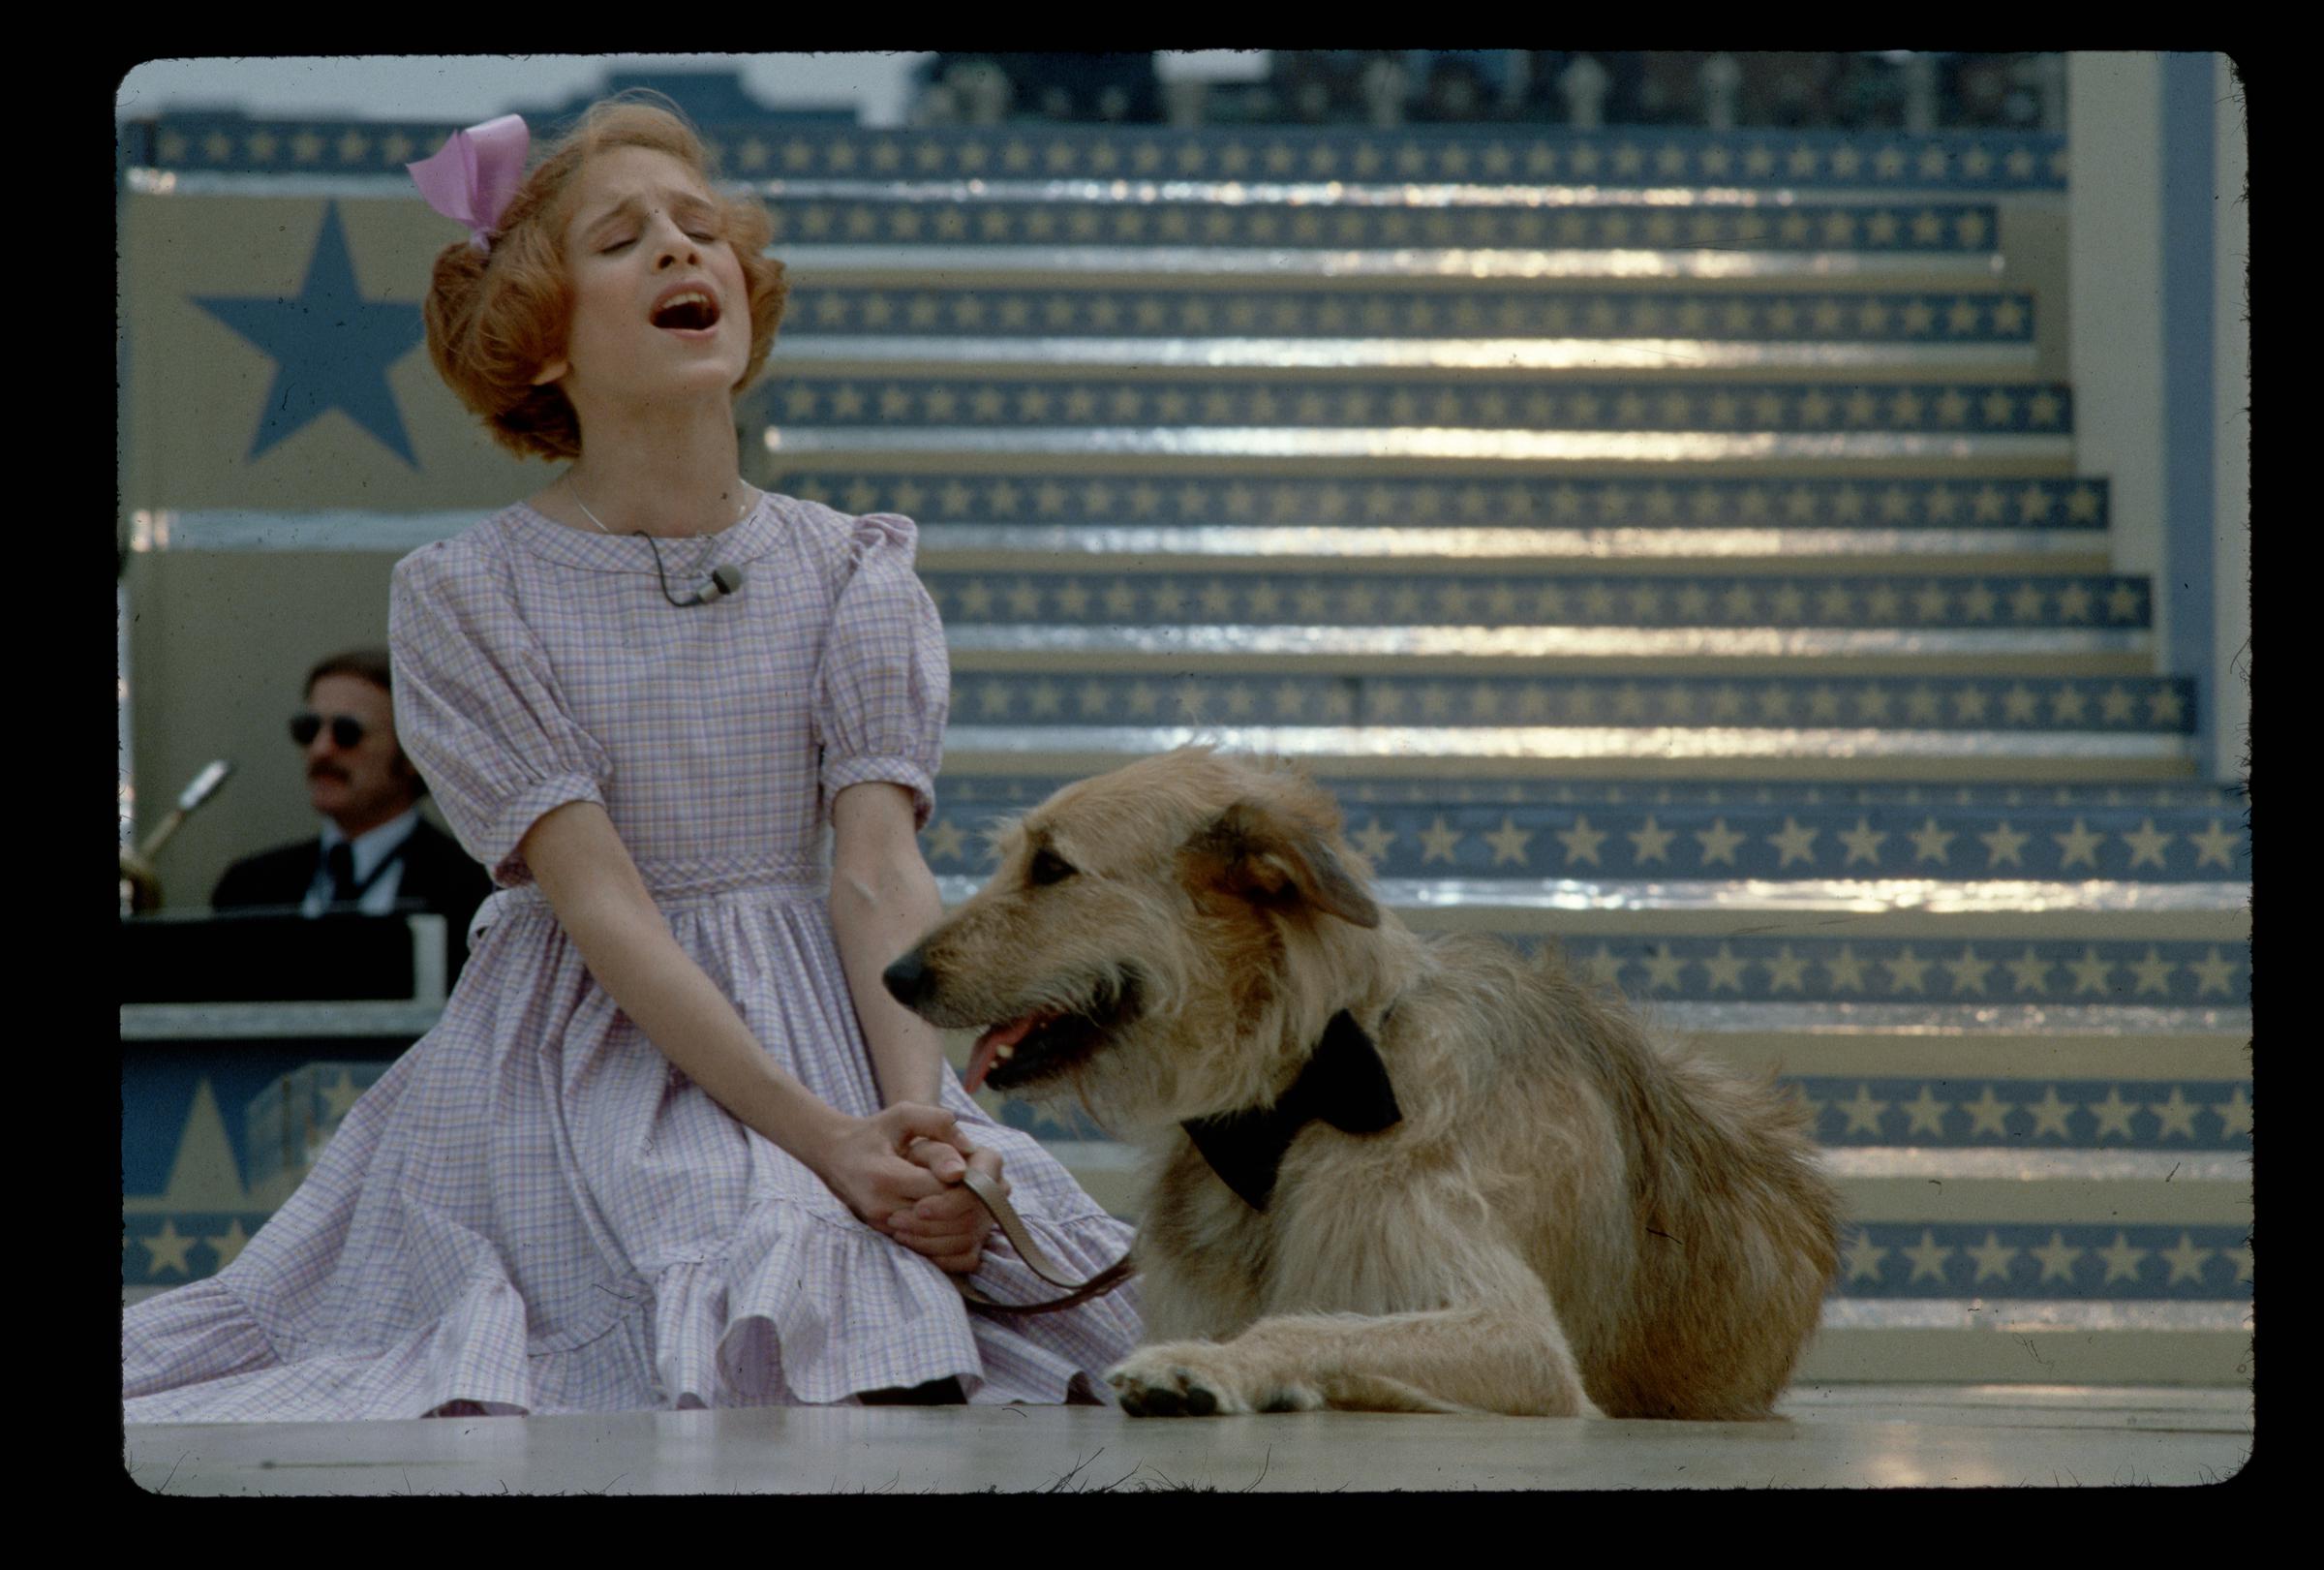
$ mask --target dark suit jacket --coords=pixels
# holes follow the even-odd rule
[[[450,975],[455,978],[466,954],[466,926],[493,886],[487,873],[450,838],[422,817],[403,850],[404,865],[397,896],[397,908],[419,908],[445,916],[447,923],[447,963]],[[237,860],[223,874],[209,903],[215,909],[300,905],[320,869],[323,852],[318,837]]]

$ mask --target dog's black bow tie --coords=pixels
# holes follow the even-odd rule
[[[1400,1122],[1401,1112],[1372,1038],[1344,1010],[1335,1015],[1296,1081],[1272,1106],[1184,1122],[1181,1126],[1221,1180],[1256,1211],[1268,1209],[1281,1160],[1293,1139],[1308,1122],[1320,1120],[1347,1133],[1375,1133]]]

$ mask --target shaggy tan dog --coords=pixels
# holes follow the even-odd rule
[[[1150,1187],[1135,1243],[1149,1341],[1108,1376],[1134,1415],[1336,1408],[1705,1419],[1760,1419],[1787,1383],[1837,1267],[1838,1197],[1817,1170],[1804,1112],[1774,1090],[1652,1041],[1613,994],[1583,985],[1551,955],[1531,963],[1492,939],[1416,937],[1366,894],[1330,795],[1289,768],[1182,749],[1065,787],[1008,831],[993,880],[888,972],[890,991],[938,1027],[986,1029],[968,1078],[1039,1099],[1077,1098],[1100,1124],[1148,1153]]]

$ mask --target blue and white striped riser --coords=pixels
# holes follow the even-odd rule
[[[2034,295],[1991,290],[1773,292],[1719,296],[1665,291],[1572,294],[1508,288],[1446,289],[1187,287],[891,288],[837,284],[793,288],[780,341],[784,353],[826,343],[902,339],[939,351],[947,341],[1011,335],[1055,350],[1077,339],[1135,338],[1155,345],[1221,338],[1357,340],[1683,340],[1697,343],[2026,347],[2034,343]]]
[[[2024,446],[2024,439],[2071,435],[2072,392],[2064,385],[2021,382],[1763,383],[1651,387],[1633,383],[1546,381],[1539,371],[1438,370],[1355,378],[1330,370],[1228,381],[1204,367],[1125,368],[1109,378],[1070,365],[1060,375],[976,366],[974,376],[938,377],[923,364],[892,376],[851,377],[802,366],[745,399],[743,419],[778,428],[779,453],[797,449],[808,433],[931,428],[967,432],[1062,432],[1089,428],[1255,430],[1458,430],[1519,433],[1771,433],[1795,439],[1784,449],[1796,457],[1814,451],[1801,438],[1925,437],[1954,438],[1972,455],[2046,455],[2049,448]]]
[[[2247,1367],[2253,1284],[2249,1082],[1969,1080],[1961,1077],[1895,1081],[1791,1078],[1796,1091],[1819,1102],[1825,1166],[1841,1190],[1849,1218],[1842,1267],[1802,1378],[1865,1378],[1904,1367],[1939,1379],[2234,1383]],[[1008,1102],[997,1109],[1004,1122],[1034,1131],[1110,1211],[1135,1220],[1145,1181],[1137,1154],[1074,1119],[1050,1120]]]
[[[1089,198],[1077,193],[990,192],[971,203],[943,189],[871,197],[780,188],[767,200],[778,251],[851,246],[1009,247],[1199,247],[1219,249],[1543,251],[1698,250],[1768,254],[1848,251],[1879,258],[1992,253],[2000,229],[1992,204],[1944,200],[1887,202],[1826,200],[1771,209],[1753,203],[1698,204],[1688,210],[1625,202],[1556,204],[1524,200],[1444,204],[1393,191],[1362,202],[1245,202],[1182,199],[1161,192]]]
[[[1682,188],[2055,195],[2064,191],[2071,160],[2064,134],[2045,132],[1950,131],[1937,134],[1619,127],[1590,132],[1548,127],[1434,126],[1384,131],[1279,126],[1182,130],[1142,126],[1019,125],[992,128],[875,129],[851,125],[711,121],[699,127],[725,174],[751,181],[1230,180],[1245,191],[1254,181],[1485,182],[1535,188],[1575,182],[1594,188]],[[438,151],[455,126],[426,121],[249,118],[237,113],[188,111],[121,125],[116,152],[123,166],[185,173],[381,173],[403,179],[403,165]]]
[[[897,511],[923,524],[923,563],[942,566],[955,549],[952,526],[1022,523],[1100,533],[1109,528],[1326,527],[1441,531],[1445,546],[1469,544],[1453,531],[1502,527],[1685,532],[1691,528],[1928,534],[1973,529],[2032,538],[2067,534],[2103,563],[2111,486],[2103,477],[2033,477],[2003,480],[1950,477],[1523,477],[1367,474],[1361,477],[1225,477],[1212,473],[942,468],[922,472],[872,464],[837,470],[790,462],[780,476],[784,492],[857,513]]]
[[[2151,581],[2143,576],[2087,574],[1801,577],[1793,574],[1575,574],[1515,568],[1488,575],[1458,562],[1400,567],[1390,582],[1378,571],[1282,571],[1261,561],[1242,572],[1191,572],[1167,562],[1133,558],[1063,570],[1049,563],[1013,573],[929,568],[919,573],[950,631],[978,628],[1295,626],[1305,629],[1415,626],[1770,629],[1911,629],[1915,631],[2012,632],[2151,627]]]
[[[1522,780],[1473,782],[1346,780],[1330,783],[1354,847],[1382,880],[1578,880],[1610,885],[1682,879],[1769,882],[1917,880],[2248,885],[2251,866],[2245,799],[2233,789],[2205,785],[1973,786],[1771,785],[1754,787],[1691,782],[1594,784]],[[924,855],[940,877],[983,878],[993,871],[992,833],[1069,783],[1064,778],[945,775],[938,784],[936,812],[921,835]]]

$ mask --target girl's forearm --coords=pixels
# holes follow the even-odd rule
[[[828,907],[835,939],[885,1106],[903,1101],[938,1104],[944,1057],[939,1031],[896,1002],[883,986],[882,972],[942,919],[942,905],[934,880],[916,851],[871,866],[836,869]]]
[[[618,919],[599,923],[588,936],[572,934],[593,975],[665,1058],[734,1117],[820,1174],[824,1153],[843,1118],[771,1059],[727,999],[674,939],[659,917],[650,922]]]
[[[521,848],[560,922],[596,981],[659,1052],[730,1114],[822,1176],[829,1145],[853,1121],[824,1103],[768,1055],[728,1000],[677,942],[601,806],[577,802],[545,815],[527,835]]]

